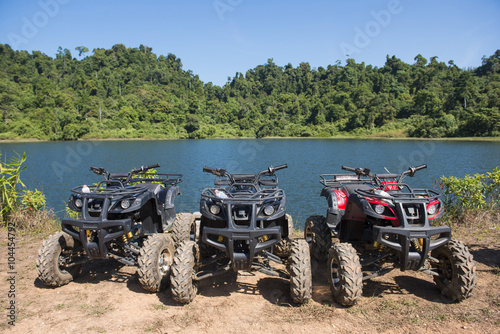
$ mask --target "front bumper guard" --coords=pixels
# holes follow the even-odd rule
[[[411,270],[418,270],[423,266],[428,256],[429,252],[447,243],[451,240],[451,228],[447,226],[433,227],[409,227],[405,228],[397,227],[389,227],[373,226],[373,236],[375,241],[397,251],[400,258],[400,271]],[[413,239],[421,239],[421,251],[410,251],[410,247]]]
[[[86,253],[90,259],[105,259],[108,255],[106,244],[113,240],[131,232],[132,223],[132,219],[111,220],[94,220],[92,221],[76,219],[66,219],[62,220],[62,230],[70,235],[75,239],[80,241]],[[97,238],[91,241],[88,239],[87,231],[96,232]]]
[[[240,228],[214,228],[204,227],[202,241],[207,244],[217,249],[226,253],[230,259],[234,270],[250,270],[255,254],[270,248],[281,241],[281,227],[277,226],[277,227],[262,229],[256,229],[248,228],[244,229]],[[246,241],[248,245],[248,252],[239,252],[235,250],[235,243],[239,241]],[[218,237],[221,236],[225,238],[223,242],[216,241],[207,237],[211,235]],[[267,236],[267,241],[262,241],[264,236]]]

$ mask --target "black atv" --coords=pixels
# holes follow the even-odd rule
[[[156,164],[151,166],[143,166],[128,173],[109,173],[103,168],[89,167],[92,172],[105,177],[105,181],[91,186],[84,185],[71,189],[68,207],[75,212],[76,219],[62,219],[62,231],[50,236],[43,244],[35,261],[40,281],[49,286],[60,286],[69,283],[80,271],[82,264],[90,260],[112,258],[126,265],[138,266],[139,281],[145,289],[154,292],[160,291],[167,286],[176,243],[189,239],[190,229],[194,221],[194,215],[183,213],[176,215],[174,201],[180,190],[181,174],[168,174],[146,173],[150,170],[160,166]]]
[[[311,298],[312,286],[309,247],[304,239],[292,240],[293,223],[291,217],[286,214],[286,199],[285,192],[278,188],[278,179],[275,172],[288,166],[282,165],[277,167],[271,167],[257,174],[231,174],[222,169],[203,168],[203,171],[216,175],[214,188],[206,188],[201,195],[200,208],[201,212],[196,240],[183,243],[177,248],[172,266],[171,287],[173,299],[181,303],[190,303],[197,293],[197,283],[201,280],[230,271],[259,271],[269,275],[290,279],[290,290],[293,301],[302,304]],[[286,265],[288,270],[279,270],[272,267],[271,262]]]
[[[443,294],[454,300],[459,301],[471,296],[476,284],[477,277],[475,263],[466,246],[459,241],[451,239],[451,229],[447,226],[431,227],[429,222],[442,216],[444,212],[443,202],[439,198],[440,194],[430,189],[413,189],[402,180],[407,176],[413,177],[416,172],[427,167],[426,165],[411,167],[401,174],[372,174],[369,169],[342,166],[342,169],[355,174],[322,174],[320,182],[324,187],[321,193],[328,201],[327,216],[312,216],[307,219],[305,227],[305,237],[310,245],[311,254],[319,261],[328,260],[329,280],[334,299],[339,303],[345,305],[354,305],[362,295],[362,281],[374,277],[387,273],[393,269],[421,271],[431,275]],[[332,237],[338,238],[339,242],[332,245]]]

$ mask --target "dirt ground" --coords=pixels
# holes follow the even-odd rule
[[[35,263],[38,250],[46,236],[17,236],[16,251],[16,317],[15,326],[8,325],[9,285],[7,278],[7,232],[0,230],[0,266],[1,270],[0,301],[2,312],[0,331],[12,333],[240,333],[489,333],[500,333],[500,227],[496,226],[480,230],[466,229],[454,235],[465,242],[474,256],[478,272],[478,285],[473,297],[460,303],[454,303],[442,296],[430,277],[421,273],[393,271],[387,275],[364,282],[363,296],[357,306],[345,308],[333,302],[327,281],[326,264],[313,261],[313,300],[306,305],[296,306],[290,301],[288,281],[258,274],[242,273],[238,275],[230,273],[201,283],[197,297],[191,304],[183,306],[173,302],[169,291],[157,294],[146,292],[139,283],[135,267],[125,266],[115,261],[97,261],[84,265],[82,273],[74,282],[59,288],[46,288],[37,278]]]

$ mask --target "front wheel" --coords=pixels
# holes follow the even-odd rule
[[[330,287],[334,300],[338,303],[345,306],[350,306],[356,304],[362,294],[362,281],[363,275],[359,257],[350,243],[338,243],[333,245],[329,252],[328,261],[329,273],[328,280],[329,278]]]
[[[171,234],[172,232],[172,237],[176,246],[185,241],[195,240],[196,236],[196,231],[195,216],[190,213],[178,213],[172,227]]]
[[[138,259],[138,267],[137,272],[139,277],[139,281],[143,287],[145,289],[152,292],[159,292],[163,290],[168,286],[175,248],[172,238],[167,234],[154,234],[146,239],[140,251]]]
[[[293,239],[293,221],[292,216],[288,214],[287,213],[285,217],[288,229],[287,233],[287,237],[285,237],[278,243],[273,247],[273,253],[279,257],[283,259],[285,259],[290,256],[291,252],[291,247]]]
[[[476,266],[470,253],[467,248],[462,242],[452,239],[450,242],[432,251],[431,256],[439,261],[438,263],[432,263],[432,267],[440,276],[433,276],[435,282],[444,295],[455,301],[460,301],[472,296],[477,283],[477,277]]]
[[[328,253],[332,243],[331,231],[326,222],[325,217],[321,216],[312,216],[307,218],[304,229],[304,236],[309,245],[311,254],[316,260],[321,261],[326,261],[328,258]]]
[[[171,286],[172,296],[174,300],[180,303],[187,304],[191,302],[195,298],[197,291],[197,286],[193,280],[195,261],[195,243],[192,241],[187,241],[179,245],[175,253],[172,267],[171,282]]]
[[[38,253],[36,261],[36,267],[39,275],[38,278],[46,285],[55,287],[65,285],[72,281],[80,272],[81,264],[76,264],[72,263],[78,257],[75,251],[75,245],[78,241],[74,240],[71,236],[64,232],[59,232],[50,236],[43,244]]]
[[[304,239],[294,239],[291,244],[291,248],[289,260],[290,288],[291,298],[295,303],[302,304],[310,300],[312,296],[312,280],[310,256],[308,244]]]

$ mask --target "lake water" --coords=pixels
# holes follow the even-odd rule
[[[14,143],[0,143],[0,149],[2,161],[14,154],[27,152],[26,168],[21,179],[29,189],[37,188],[46,194],[48,206],[53,207],[61,218],[71,187],[97,182],[103,179],[88,170],[90,166],[103,167],[112,172],[126,172],[137,166],[160,163],[159,173],[180,173],[184,175],[181,185],[182,195],[177,197],[175,204],[178,212],[184,211],[193,212],[199,210],[200,191],[213,185],[214,175],[201,172],[203,167],[224,168],[233,173],[256,173],[272,165],[288,164],[288,169],[278,171],[280,186],[287,194],[287,212],[291,214],[297,227],[301,228],[309,215],[326,213],[326,200],[319,196],[322,187],[319,183],[319,175],[325,173],[342,173],[341,165],[370,168],[372,172],[384,173],[386,168],[391,172],[401,172],[411,166],[427,164],[428,168],[418,172],[413,179],[407,177],[406,182],[415,187],[432,188],[441,175],[462,177],[466,174],[483,173],[491,171],[500,164],[500,142],[392,140],[322,139],[209,139],[201,140],[58,142]]]

